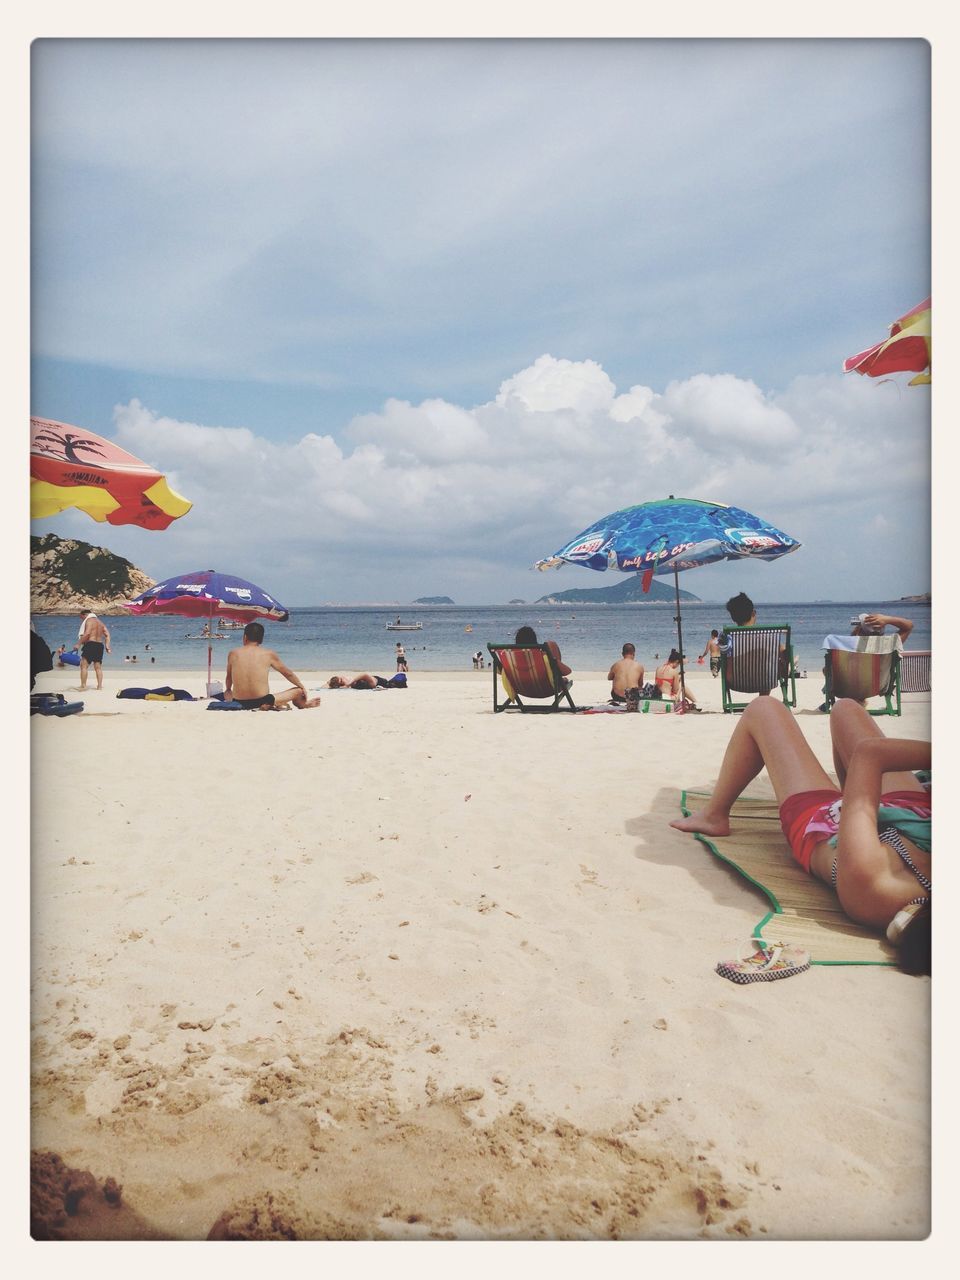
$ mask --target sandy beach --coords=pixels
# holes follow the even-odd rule
[[[135,683],[204,692],[203,674],[109,664],[103,692],[87,690],[83,715],[32,719],[33,1146],[48,1193],[51,1235],[175,1239],[922,1239],[929,1230],[929,983],[880,966],[818,967],[785,981],[737,987],[713,971],[765,914],[765,899],[691,837],[670,829],[683,788],[710,788],[736,717],[720,714],[720,683],[696,667],[689,680],[705,715],[492,715],[491,673],[411,673],[407,691],[324,691],[317,711],[210,715],[205,704],[118,701],[116,690]],[[798,682],[800,724],[829,770],[829,717],[817,713],[821,681]],[[878,722],[893,736],[929,738],[930,696],[909,696],[901,718]],[[92,1175],[78,1214],[58,1212],[67,1168]],[[603,673],[574,671],[577,703],[600,704],[608,695]],[[76,670],[41,675],[36,690],[76,690]],[[331,673],[300,673],[312,689]],[[750,794],[772,795],[762,774]]]

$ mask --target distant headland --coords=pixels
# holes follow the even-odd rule
[[[155,585],[155,581],[128,561],[105,548],[51,534],[40,537],[31,536],[30,610],[32,614],[62,615],[75,614],[87,609],[94,609],[100,614],[117,616],[126,614],[123,603]]]
[[[674,586],[655,579],[650,582],[648,591],[644,593],[642,579],[639,575],[631,575],[614,586],[594,588],[572,588],[542,597],[534,603],[541,604],[552,604],[574,602],[584,604],[660,603],[676,601],[676,591]],[[698,603],[702,602],[698,596],[681,589],[679,593],[681,600]]]

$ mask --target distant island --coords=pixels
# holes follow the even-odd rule
[[[123,603],[155,585],[155,581],[125,559],[104,548],[73,539],[63,539],[52,533],[39,537],[31,535],[30,611],[35,614],[66,615],[93,608],[100,614],[117,616],[126,614]]]
[[[676,591],[674,586],[655,579],[651,582],[649,592],[644,593],[642,589],[642,578],[638,575],[631,575],[614,586],[595,588],[573,588],[542,597],[534,603],[541,604],[566,603],[570,602],[602,604],[676,602]],[[681,589],[679,593],[681,600],[700,603],[700,597]]]
[[[432,596],[430,597],[422,597],[418,598],[412,602],[413,604],[428,605],[452,605],[455,603],[449,596]]]
[[[922,594],[905,596],[899,598],[899,603],[931,604],[932,600],[931,593],[927,592]]]
[[[518,598],[514,598],[516,599],[511,599],[508,603],[511,605],[523,605],[527,602],[525,600]]]

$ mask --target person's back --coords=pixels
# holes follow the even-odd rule
[[[277,652],[262,647],[264,628],[260,622],[251,622],[244,627],[243,646],[230,651],[227,658],[225,695],[228,700],[235,700],[251,709],[287,709],[291,706],[302,709],[320,706],[320,698],[308,699],[306,688],[298,677],[282,663]],[[272,668],[291,682],[292,687],[274,696],[269,690],[269,673]]]
[[[258,643],[251,643],[231,651],[228,658],[234,696],[238,699],[249,699],[266,694],[269,690],[269,673],[274,663],[280,660],[274,651],[264,648]]]
[[[636,660],[634,644],[627,643],[622,646],[622,657],[610,667],[607,678],[612,681],[611,692],[611,699],[616,702],[626,702],[626,694],[629,689],[642,687],[644,680],[644,667]]]
[[[80,639],[82,643],[90,642],[99,643],[105,643],[108,632],[106,627],[96,615],[91,614],[85,619]]]

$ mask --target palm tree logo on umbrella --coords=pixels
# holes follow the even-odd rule
[[[43,452],[52,456],[63,456],[67,461],[81,464],[86,460],[78,455],[78,450],[83,450],[102,457],[104,452],[96,440],[78,436],[70,432],[61,432],[48,428],[34,434],[33,441]],[[54,446],[60,445],[61,454]]]

